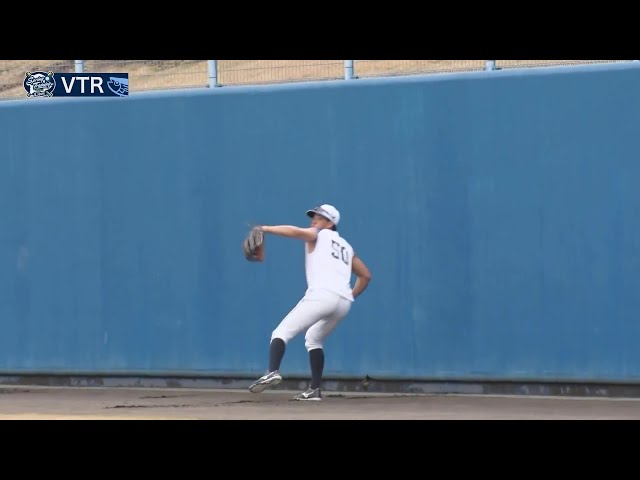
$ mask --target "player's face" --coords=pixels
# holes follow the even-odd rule
[[[331,223],[329,220],[322,216],[318,214],[314,214],[314,215],[311,220],[311,226],[313,227],[322,229],[326,228],[330,228]]]

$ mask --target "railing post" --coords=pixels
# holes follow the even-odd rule
[[[217,68],[217,60],[208,60],[208,70],[209,88],[219,87],[220,85],[218,81]]]
[[[487,71],[491,71],[496,70],[496,61],[494,60],[486,60],[485,63],[485,70]]]
[[[344,63],[344,76],[345,80],[350,80],[354,78],[354,60],[345,60]]]
[[[76,60],[74,61],[75,69],[75,73],[83,73],[84,69],[84,60]]]

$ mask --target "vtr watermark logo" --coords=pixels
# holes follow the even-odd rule
[[[39,71],[25,73],[24,87],[28,97],[75,97],[79,96],[98,97],[119,97],[128,96],[129,92],[128,73],[85,73],[79,74],[46,72]]]
[[[42,97],[46,96],[51,97],[55,89],[56,85],[53,72],[26,72],[26,77],[24,81],[24,86],[28,97]]]

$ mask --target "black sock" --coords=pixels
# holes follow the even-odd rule
[[[311,371],[311,381],[310,388],[315,389],[320,387],[321,383],[324,365],[324,352],[322,348],[317,348],[309,351],[309,355]]]
[[[283,358],[285,351],[286,344],[282,339],[278,338],[273,338],[270,344],[269,365],[269,372],[272,372],[276,370],[279,370],[282,358]]]

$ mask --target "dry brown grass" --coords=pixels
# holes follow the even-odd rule
[[[130,91],[206,87],[208,83],[207,61],[197,60],[87,60],[83,70],[87,72],[120,72],[129,74]],[[338,79],[344,77],[344,60],[219,60],[218,78],[221,85],[238,85]],[[482,70],[486,63],[482,60],[356,60],[355,65],[355,75],[359,77],[385,76]],[[25,98],[23,82],[26,71],[51,71],[61,73],[74,71],[74,60],[0,60],[0,99]],[[585,63],[614,62],[610,60],[577,61],[573,60],[497,60],[497,64],[503,68],[526,67]]]

